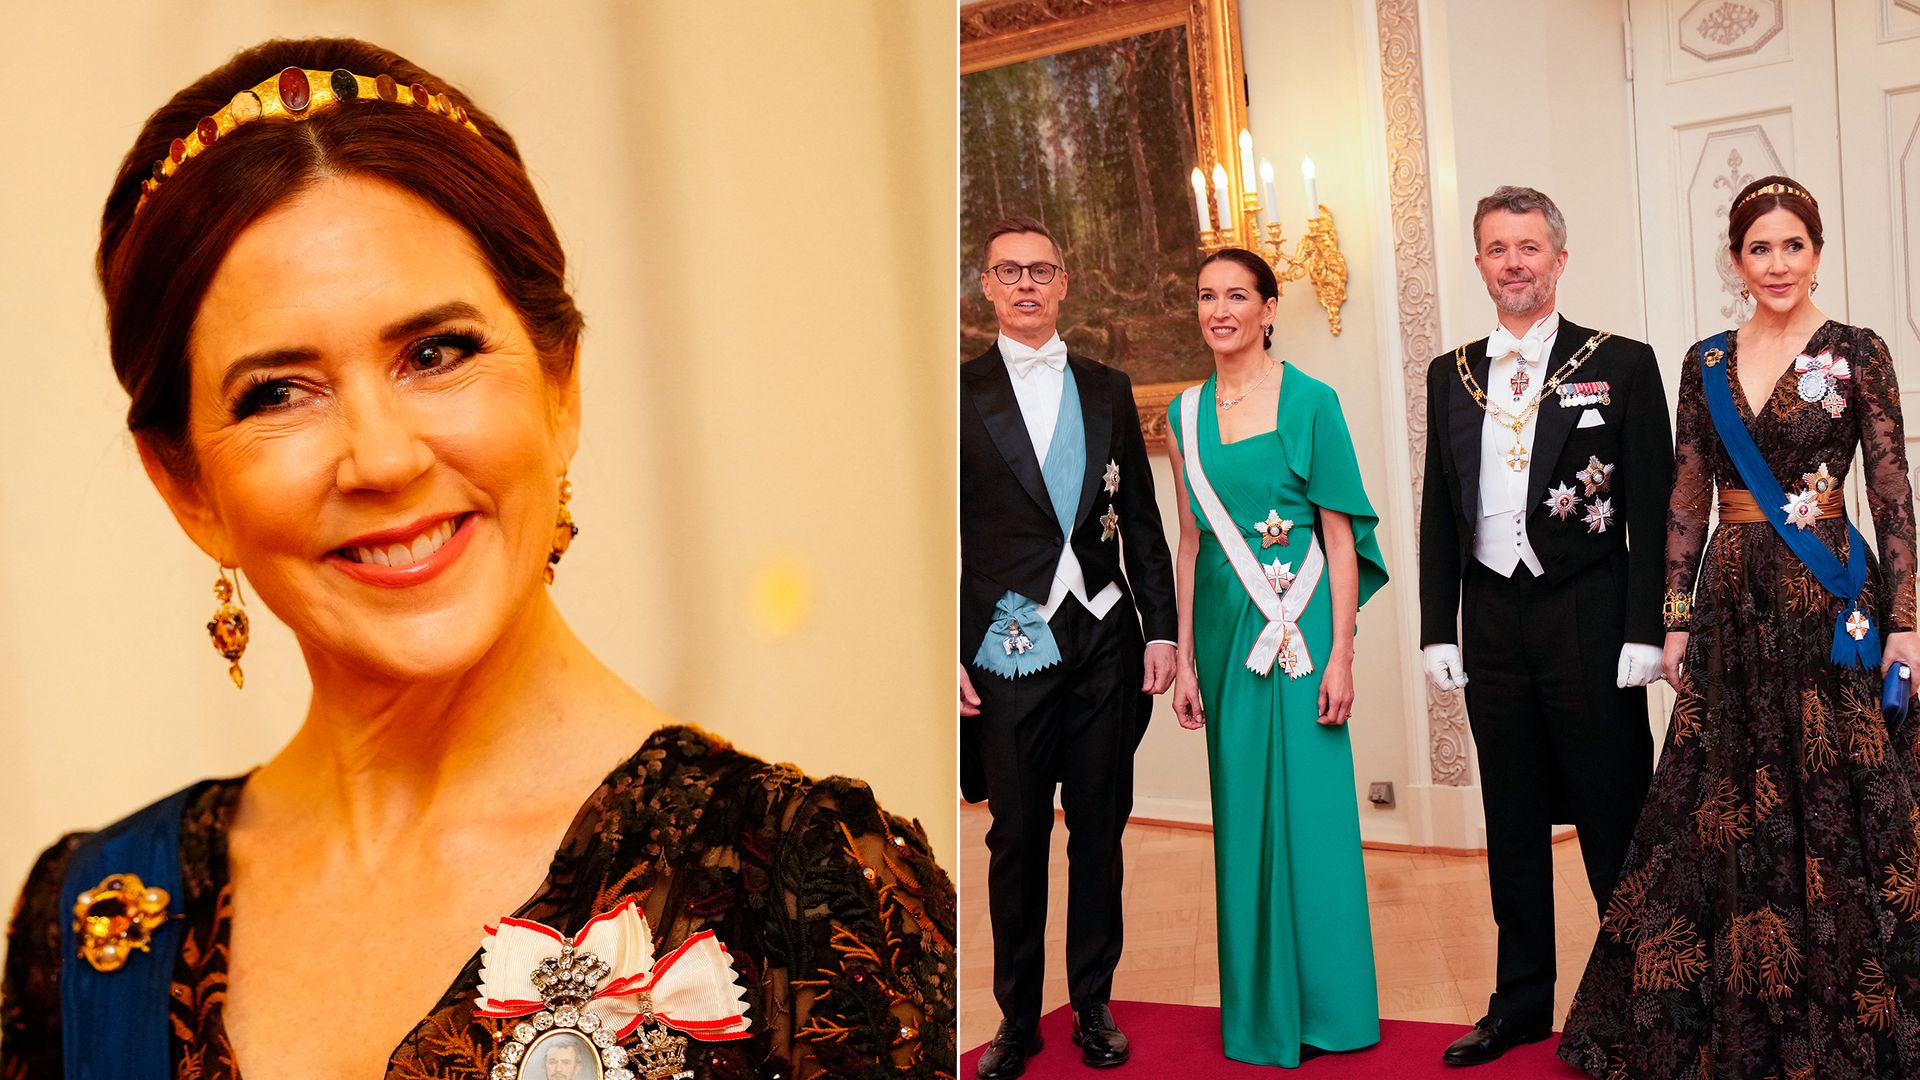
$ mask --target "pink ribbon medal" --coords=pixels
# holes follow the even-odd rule
[[[520,1019],[506,1035],[488,1080],[543,1080],[556,1075],[575,1080],[692,1080],[694,1073],[686,1066],[687,1037],[707,1041],[748,1038],[743,992],[726,949],[709,929],[695,934],[666,956],[655,958],[650,927],[632,899],[592,919],[572,938],[543,923],[509,917],[486,929],[477,1015],[504,1020]]]

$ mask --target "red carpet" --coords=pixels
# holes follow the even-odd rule
[[[1071,1041],[1071,1011],[1064,1005],[1041,1019],[1044,1050],[1028,1060],[1024,1080],[1270,1080],[1296,1075],[1313,1080],[1383,1077],[1392,1080],[1422,1080],[1445,1077],[1449,1080],[1575,1080],[1585,1075],[1554,1057],[1557,1036],[1541,1043],[1521,1047],[1488,1064],[1467,1069],[1446,1067],[1439,1059],[1444,1047],[1467,1029],[1463,1026],[1410,1021],[1382,1020],[1382,1042],[1363,1050],[1318,1056],[1305,1061],[1298,1070],[1288,1071],[1231,1061],[1222,1055],[1217,1008],[1124,1001],[1113,1002],[1114,1016],[1131,1041],[1132,1059],[1124,1066],[1098,1071],[1085,1067]],[[972,1080],[982,1046],[963,1054],[960,1080]]]

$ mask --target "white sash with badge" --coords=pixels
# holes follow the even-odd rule
[[[1256,674],[1268,676],[1277,658],[1290,679],[1313,673],[1313,662],[1297,623],[1317,587],[1325,568],[1325,558],[1316,537],[1312,537],[1300,567],[1282,592],[1267,575],[1243,535],[1212,488],[1203,470],[1199,446],[1198,418],[1201,387],[1195,386],[1184,391],[1181,398],[1181,427],[1187,480],[1199,507],[1248,594],[1267,622],[1246,659],[1245,666]]]

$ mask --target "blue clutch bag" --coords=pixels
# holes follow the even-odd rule
[[[1910,709],[1911,675],[1908,665],[1901,663],[1891,665],[1883,683],[1883,694],[1882,705],[1884,718],[1890,726],[1904,721]]]

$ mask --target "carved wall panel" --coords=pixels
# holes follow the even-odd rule
[[[1790,59],[1786,0],[1669,0],[1669,77],[1676,81]]]
[[[1746,303],[1740,296],[1741,282],[1735,272],[1728,245],[1728,214],[1734,194],[1755,178],[1777,173],[1791,174],[1792,114],[1783,111],[1736,122],[1722,121],[1677,132],[1680,144],[1676,160],[1694,163],[1682,194],[1682,283],[1688,291],[1687,320],[1694,341],[1739,323],[1745,319]]]
[[[1433,202],[1428,167],[1428,144],[1418,0],[1379,0],[1377,6],[1391,206],[1398,315],[1415,507],[1420,506],[1426,433],[1425,367],[1440,348]],[[1468,729],[1463,698],[1459,692],[1440,693],[1423,680],[1427,695],[1430,771],[1433,783],[1459,787],[1471,782]]]
[[[1895,149],[1891,179],[1893,264],[1897,329],[1886,332],[1902,383],[1909,387],[1920,386],[1920,244],[1915,244],[1920,235],[1920,88],[1888,94],[1889,146]]]

